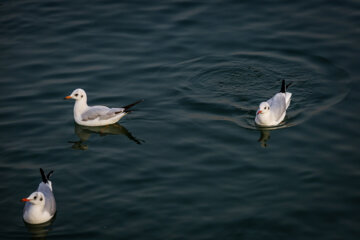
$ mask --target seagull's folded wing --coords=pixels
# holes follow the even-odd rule
[[[267,101],[269,101],[271,100],[270,110],[272,115],[273,115],[274,119],[279,120],[283,115],[286,110],[286,103],[285,94],[281,93],[277,93],[274,97]]]
[[[94,106],[92,107],[91,107],[81,115],[83,121],[93,120],[97,118],[98,118],[101,120],[106,120],[111,118],[115,116],[117,112],[118,113],[121,112],[125,109],[121,108],[111,108],[111,109],[105,106]]]
[[[45,198],[45,202],[44,211],[45,211],[49,212],[51,216],[55,214],[56,210],[56,205],[55,198],[52,191],[48,185],[49,184],[41,183],[40,183],[37,191],[41,192],[44,194]]]

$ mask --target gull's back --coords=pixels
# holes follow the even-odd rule
[[[46,183],[41,182],[37,190],[38,192],[42,192],[44,194],[45,198],[45,204],[44,211],[47,211],[52,216],[55,214],[56,210],[56,204],[54,195],[52,189],[50,180],[48,180],[48,183],[44,184]]]
[[[270,106],[270,110],[272,117],[273,120],[277,122],[281,122],[283,119],[286,112],[287,105],[286,102],[286,94],[284,93],[276,93],[272,98],[267,101],[268,102]]]
[[[109,108],[105,106],[93,106],[91,107],[81,115],[83,121],[92,120],[98,118],[102,120],[106,120],[116,116],[116,112],[120,112],[124,110],[123,108]]]

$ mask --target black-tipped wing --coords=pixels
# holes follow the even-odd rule
[[[282,83],[280,92],[285,93],[286,91],[286,87],[285,80],[282,80]]]
[[[286,90],[294,83],[292,82],[291,82],[286,85]]]
[[[123,107],[124,111],[124,112],[128,112],[128,108],[129,109],[134,106],[144,101],[142,98],[141,100],[139,100],[131,104],[127,105]],[[117,113],[119,113],[118,111]]]
[[[286,85],[285,81],[283,78],[280,92],[285,93],[286,93],[287,89],[291,86],[293,82],[291,82]]]
[[[47,174],[46,178],[47,176],[47,180],[49,180],[51,175],[52,175],[54,171],[52,170]]]
[[[127,113],[129,108],[130,108],[139,103],[143,101],[142,99],[131,104],[125,106],[121,108],[109,108],[105,106],[93,106],[91,107],[81,115],[83,121],[93,120],[97,118],[101,120],[106,120],[114,117],[121,113]]]
[[[106,120],[116,116],[117,113],[124,112],[124,108],[109,108],[105,106],[93,106],[91,107],[81,115],[83,121],[93,120],[97,118],[98,118],[101,120]]]
[[[44,183],[48,183],[48,179],[49,180],[51,175],[52,175],[54,171],[52,169],[46,176],[44,171],[41,167],[40,169],[41,176],[42,178],[42,182]]]
[[[43,183],[47,183],[48,182],[44,172],[42,168],[40,168],[41,178],[42,176],[42,181]]]

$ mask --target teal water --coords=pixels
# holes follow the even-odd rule
[[[32,0],[28,1],[3,1],[0,5],[0,155],[0,239],[325,239],[360,239],[360,213],[359,110],[360,3],[354,0],[334,2],[324,1],[184,1],[46,1]],[[87,91],[89,104],[119,107],[140,99],[145,100],[117,124],[109,127],[88,128],[75,125],[72,114],[73,102],[62,99],[79,86]],[[39,167],[54,171],[53,184],[58,210],[56,217],[52,222],[41,226],[27,226],[22,219],[23,204],[20,199],[29,195],[41,180]],[[292,83],[293,100],[283,125],[273,129],[259,129],[254,124],[255,113],[259,103],[269,98],[279,90],[282,78]]]

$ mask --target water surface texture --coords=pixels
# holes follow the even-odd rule
[[[192,1],[57,1],[15,1],[5,0],[0,3],[0,182],[0,239],[269,239],[360,239],[360,151],[359,147],[360,99],[360,1],[236,1],[226,0]],[[145,100],[117,124],[106,127],[81,127],[73,122],[73,101],[62,100],[79,86],[87,91],[89,104],[120,107],[141,99]],[[41,180],[39,167],[54,171],[52,178],[58,209],[56,217],[52,222],[37,226],[25,225],[22,219],[23,204],[20,199],[29,195]],[[282,79],[293,83],[289,89],[294,95],[284,122],[279,127],[268,129],[256,128],[254,119],[258,104],[279,91]]]

